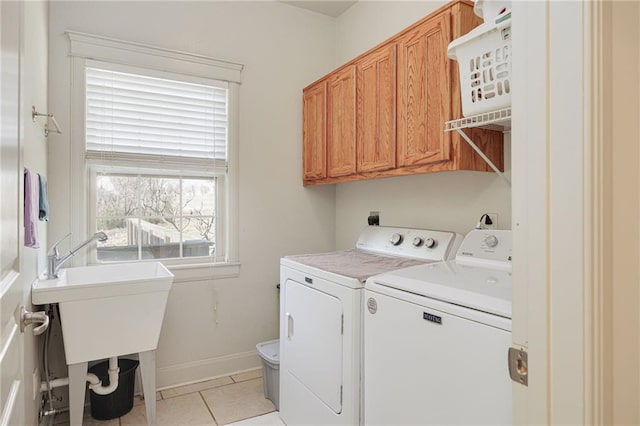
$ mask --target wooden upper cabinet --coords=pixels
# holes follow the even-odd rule
[[[364,57],[356,63],[357,75],[357,152],[357,171],[361,172],[386,170],[394,168],[396,163],[396,45],[392,43],[381,48]]]
[[[303,180],[314,180],[326,178],[326,81],[321,82],[307,88],[303,93]]]
[[[372,49],[355,58],[304,90],[304,185],[323,184],[384,177],[457,170],[491,171],[490,167],[456,132],[444,132],[445,122],[462,116],[458,64],[447,56],[448,45],[454,39],[462,36],[483,22],[473,12],[473,2],[465,0],[454,0]],[[504,165],[503,133],[485,129],[470,129],[465,131],[490,160],[501,170]]]
[[[401,167],[427,164],[450,160],[450,136],[444,132],[444,123],[451,115],[450,92],[450,62],[447,56],[447,47],[451,40],[450,13],[446,12],[439,15],[414,28],[401,36],[397,41],[398,57],[398,114],[397,118],[398,134],[397,166]]]
[[[356,66],[348,66],[329,78],[327,84],[327,177],[333,177],[345,176],[356,173]]]

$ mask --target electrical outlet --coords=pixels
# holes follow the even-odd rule
[[[489,229],[498,229],[498,214],[496,213],[487,213],[492,222],[492,225],[487,225],[486,228]]]
[[[38,368],[35,368],[33,372],[32,380],[33,388],[33,400],[36,400],[39,394],[40,390],[40,376]]]
[[[378,226],[380,225],[380,212],[378,211],[370,211],[368,219],[368,223],[371,227],[371,225]]]

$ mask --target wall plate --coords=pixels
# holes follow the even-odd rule
[[[498,214],[496,213],[487,213],[492,222],[492,225],[486,225],[486,229],[498,229]]]

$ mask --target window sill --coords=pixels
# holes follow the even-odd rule
[[[147,259],[134,261],[94,263],[92,265],[116,263],[149,262],[160,262],[170,271],[174,274],[174,283],[197,281],[205,281],[215,279],[223,279],[239,277],[241,264],[238,262],[207,262],[205,257],[198,260],[184,258],[182,259]]]
[[[205,263],[171,264],[163,262],[168,269],[174,274],[174,283],[198,281],[205,281],[215,279],[220,279],[235,278],[239,276],[240,270],[240,263],[236,262],[218,263]]]

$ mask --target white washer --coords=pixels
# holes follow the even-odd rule
[[[475,230],[466,235],[455,260],[411,267],[371,277],[367,280],[365,288],[364,341],[364,424],[372,425],[507,425],[512,423],[511,383],[508,370],[507,353],[512,341],[511,332],[512,283],[511,276],[511,231]]]
[[[461,235],[450,232],[371,226],[363,230],[354,249],[336,252],[286,257],[281,260],[280,363],[280,416],[287,425],[360,425],[362,416],[361,381],[363,285],[369,276],[414,265],[443,260],[452,257],[461,241]]]

